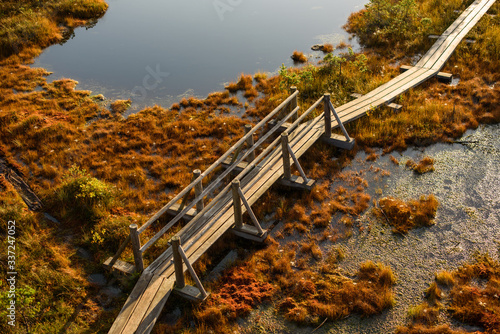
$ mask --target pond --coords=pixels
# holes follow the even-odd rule
[[[187,1],[142,0],[108,0],[109,10],[93,27],[78,28],[66,43],[49,47],[36,60],[33,66],[45,68],[55,73],[48,77],[50,81],[65,77],[79,81],[78,89],[91,90],[95,94],[103,94],[109,99],[132,99],[135,110],[154,103],[167,107],[187,95],[205,97],[208,93],[223,89],[224,82],[235,81],[240,73],[275,72],[281,65],[292,66],[291,55],[296,48],[316,59],[323,56],[322,52],[314,52],[310,49],[313,44],[330,43],[336,46],[341,40],[348,42],[348,36],[341,28],[346,22],[349,14],[362,8],[366,0],[337,1],[327,0],[273,0],[211,0],[195,2]]]

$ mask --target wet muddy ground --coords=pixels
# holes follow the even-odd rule
[[[252,333],[350,333],[393,333],[397,326],[406,324],[409,307],[422,303],[424,291],[434,279],[435,272],[442,270],[452,270],[472,259],[475,252],[487,252],[497,260],[500,236],[500,125],[482,126],[476,131],[469,131],[454,144],[439,144],[424,148],[412,148],[401,153],[393,152],[393,156],[398,159],[399,165],[393,164],[388,155],[380,156],[375,162],[367,162],[365,153],[360,153],[348,168],[343,171],[357,171],[369,184],[367,191],[375,201],[388,195],[405,200],[417,199],[422,195],[434,194],[440,203],[433,226],[412,230],[405,236],[394,234],[389,226],[378,220],[371,213],[371,207],[355,221],[351,235],[332,244],[322,244],[324,255],[332,245],[344,247],[346,258],[338,264],[347,276],[352,275],[364,261],[370,260],[390,266],[398,279],[394,289],[397,304],[382,314],[366,318],[352,316],[337,322],[327,322],[314,332],[314,327],[300,327],[287,323],[268,306],[264,306],[239,324]],[[425,156],[433,157],[435,171],[420,175],[405,167],[405,163],[409,158],[417,162]],[[333,225],[339,224],[334,217]]]

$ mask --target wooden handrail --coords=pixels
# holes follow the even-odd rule
[[[251,136],[260,128],[265,124],[273,117],[283,108],[295,98],[300,92],[296,91],[286,99],[267,116],[263,119],[244,136],[237,142],[224,154],[216,161],[195,180],[191,183],[160,210],[143,225],[138,229],[138,233],[141,233],[154,222],[158,219],[173,205],[187,193],[193,189],[195,185],[216,168],[223,162],[225,161],[228,156]]]
[[[153,237],[141,247],[141,252],[143,252],[156,242],[162,235],[182,218],[190,209],[194,205],[200,200],[210,193],[237,165],[253,152],[283,124],[301,108],[297,107],[295,109],[279,122],[269,131],[252,147],[244,153],[242,157],[239,158],[214,181],[206,187],[200,195],[198,196],[180,212],[165,226]],[[210,204],[209,204],[195,216],[191,222],[196,221],[198,216],[201,216],[207,212],[222,196],[228,188],[227,186],[217,197],[212,200]],[[256,158],[252,164],[254,168],[258,159],[264,157],[263,153],[267,154],[271,150],[265,150]],[[242,177],[250,170],[247,166],[237,177]],[[255,132],[255,128],[248,132],[249,133]],[[298,94],[297,90],[294,94]]]
[[[287,128],[286,132],[289,133],[293,131],[312,111],[324,100],[324,96],[319,99],[308,109],[297,119]]]

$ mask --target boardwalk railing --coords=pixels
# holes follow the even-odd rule
[[[143,226],[139,227],[134,223],[129,226],[130,234],[121,245],[113,258],[106,263],[110,268],[114,265],[129,243],[131,243],[133,252],[136,271],[140,272],[144,270],[143,254],[163,236],[168,230],[182,219],[192,208],[196,206],[196,214],[193,221],[210,211],[219,200],[229,193],[232,184],[240,181],[257,165],[264,162],[269,153],[281,144],[283,149],[284,179],[291,179],[290,157],[297,168],[305,183],[309,181],[293,153],[288,143],[290,133],[306,120],[309,115],[323,103],[323,108],[325,112],[325,137],[331,137],[331,114],[333,114],[339,123],[347,141],[350,139],[335,110],[330,101],[330,94],[326,94],[319,99],[306,111],[299,116],[299,109],[297,99],[299,92],[296,88],[292,86],[291,95],[256,125],[252,128],[246,124],[245,129],[246,134],[241,138],[224,154],[207,169],[203,172],[197,170],[193,171],[193,181],[147,221]],[[178,213],[150,239],[141,245],[140,235],[146,231],[153,223],[175,207]],[[248,161],[248,165],[205,207],[204,199],[211,196],[214,192],[244,159]],[[231,164],[203,190],[202,180],[224,163],[229,160]],[[265,144],[272,135],[276,136],[284,127],[287,129],[271,143],[256,157],[256,150]],[[262,231],[244,198],[240,197],[258,230]],[[258,141],[254,143],[254,135],[260,130],[265,130],[271,123],[272,127],[261,136]],[[195,198],[186,204],[188,197],[194,188]],[[245,144],[248,148],[241,154]],[[237,190],[232,197],[237,198]],[[275,118],[276,122],[270,122]],[[180,199],[182,203],[178,206]],[[290,120],[294,123],[286,122]],[[238,221],[237,226],[241,225]]]
[[[297,105],[297,99],[299,92],[292,86],[292,94],[254,127],[245,127],[246,134],[240,139],[224,154],[207,169],[202,173],[198,170],[193,171],[194,180],[176,196],[154,215],[143,225],[139,227],[135,224],[130,225],[130,233],[126,240],[122,243],[114,257],[107,264],[110,268],[114,265],[129,243],[132,242],[132,246],[136,271],[144,271],[143,253],[156,242],[174,225],[181,220],[192,207],[196,206],[198,215],[206,212],[211,206],[205,207],[203,199],[211,194],[225,177],[231,173],[239,163],[248,158],[251,162],[255,160],[255,150],[272,135],[288,120],[292,118],[297,118],[299,108]],[[142,247],[139,237],[144,231],[165,214],[168,210],[173,208],[181,199],[183,200],[178,214],[148,241]],[[232,155],[231,166],[224,171],[216,180],[212,181],[208,187],[203,190],[202,183],[203,179],[213,172]],[[253,144],[253,137],[256,132],[266,126],[272,118],[288,110],[292,110],[269,130],[257,143]],[[195,192],[195,197],[190,203],[186,204],[186,200],[194,188]],[[240,153],[245,145],[249,146],[246,151],[241,157]],[[239,175],[244,176],[251,168],[247,168]],[[215,203],[217,199],[221,194],[211,202]]]

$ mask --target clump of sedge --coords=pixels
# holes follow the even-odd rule
[[[406,162],[406,166],[409,168],[413,169],[416,173],[421,174],[422,174],[436,170],[434,168],[434,159],[433,159],[429,157],[424,157],[418,164],[416,163],[412,160],[411,159]]]
[[[304,55],[303,52],[302,52],[295,50],[292,55],[291,57],[294,61],[295,62],[303,63],[307,62],[307,56]]]
[[[374,212],[378,217],[383,218],[393,227],[393,232],[398,233],[407,233],[410,229],[423,226],[429,226],[433,225],[436,212],[439,204],[435,196],[431,194],[427,197],[423,196],[418,200],[412,200],[407,203],[401,200],[390,197],[385,197],[379,200],[379,207],[374,209]]]

